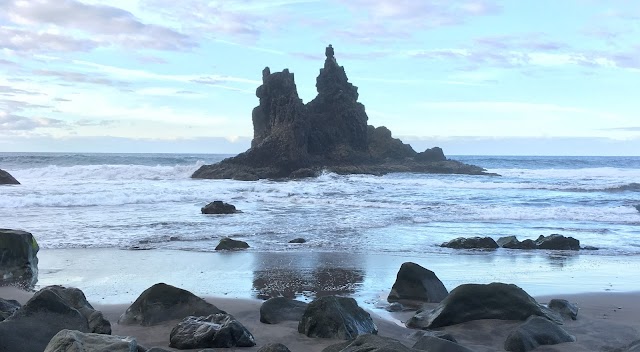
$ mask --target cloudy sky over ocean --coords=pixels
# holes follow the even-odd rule
[[[226,0],[222,1],[172,0],[0,0],[0,151],[206,152],[235,153],[247,149],[252,135],[251,111],[258,101],[254,94],[266,65],[274,72],[287,68],[294,73],[300,96],[306,103],[315,97],[315,79],[323,63],[325,45],[333,44],[339,64],[343,65],[352,84],[357,85],[371,125],[383,125],[418,150],[440,144],[447,154],[483,154],[640,155],[640,131],[640,0],[553,0],[427,0]]]

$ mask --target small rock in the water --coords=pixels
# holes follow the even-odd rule
[[[228,250],[245,249],[250,247],[246,242],[225,237],[225,238],[221,239],[220,243],[216,246],[215,250]]]
[[[20,184],[12,175],[5,171],[1,169],[0,170],[0,185],[7,184],[18,185]]]
[[[299,244],[306,243],[306,240],[303,238],[297,238],[292,240],[291,240],[287,243]]]
[[[488,237],[476,237],[466,238],[460,237],[444,243],[440,246],[443,247],[457,249],[494,249],[499,248],[498,244],[492,238]]]
[[[638,205],[634,205],[635,209],[640,212],[640,204],[636,204]]]
[[[552,234],[548,236],[541,236],[535,241],[538,249],[559,250],[580,250],[580,241],[572,237],[566,237],[562,235],[558,234]]]
[[[237,210],[235,206],[221,201],[214,201],[201,208],[202,214],[232,214],[241,212]]]

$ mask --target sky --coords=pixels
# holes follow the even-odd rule
[[[0,151],[237,153],[248,149],[253,133],[251,110],[259,104],[255,94],[265,65],[273,72],[287,68],[294,73],[299,94],[305,103],[316,97],[315,80],[323,64],[325,47],[332,43],[337,60],[359,92],[371,125],[388,127],[393,134],[419,151],[440,145],[448,155],[640,155],[640,0],[241,0],[203,1],[195,0],[0,0]]]

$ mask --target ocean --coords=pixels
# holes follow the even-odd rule
[[[640,203],[640,157],[448,156],[453,159],[483,167],[501,177],[427,174],[351,175],[347,176],[325,173],[316,178],[282,181],[197,180],[189,177],[201,165],[217,162],[230,155],[210,154],[96,154],[74,153],[0,153],[0,168],[8,171],[21,182],[21,186],[0,187],[0,228],[22,229],[34,234],[42,248],[174,249],[199,252],[212,252],[219,240],[226,236],[247,241],[254,252],[329,252],[387,254],[418,257],[454,251],[438,246],[443,242],[459,237],[482,236],[498,237],[514,235],[521,240],[556,233],[577,238],[583,246],[596,246],[599,251],[581,251],[581,255],[615,256],[640,255],[640,213],[634,206]],[[200,208],[213,200],[221,200],[235,205],[242,213],[222,216],[201,214]],[[306,244],[288,244],[289,239],[304,237]],[[513,256],[514,250],[499,249],[498,255]]]

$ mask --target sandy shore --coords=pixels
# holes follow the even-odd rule
[[[243,348],[242,351],[255,351],[262,345],[272,342],[284,343],[293,351],[321,351],[324,347],[340,341],[321,339],[312,339],[297,333],[297,322],[268,325],[259,322],[260,297],[282,294],[309,301],[314,293],[349,295],[372,314],[382,335],[396,338],[410,346],[417,337],[414,330],[405,328],[402,324],[413,312],[389,313],[379,307],[380,299],[386,297],[402,261],[413,261],[435,271],[449,290],[464,282],[485,283],[496,281],[518,284],[544,304],[551,298],[563,298],[580,305],[578,320],[566,322],[564,328],[577,337],[577,342],[549,347],[540,347],[535,351],[603,351],[620,347],[640,338],[640,307],[637,303],[640,298],[635,275],[624,269],[637,267],[639,259],[631,257],[613,258],[577,255],[558,259],[537,255],[516,258],[486,254],[449,256],[445,255],[420,258],[334,253],[265,253],[247,252],[225,253],[201,253],[165,250],[134,251],[107,249],[41,250],[39,287],[56,284],[83,289],[88,300],[113,323],[113,334],[134,336],[146,347],[160,346],[167,349],[169,333],[176,321],[152,327],[124,326],[116,324],[118,318],[143,290],[156,283],[163,282],[189,290],[237,317],[254,335],[258,344],[255,348]],[[460,343],[476,351],[500,351],[509,332],[520,322],[490,320],[480,320],[441,329],[453,334]],[[26,302],[31,294],[11,288],[0,288],[0,297]]]

